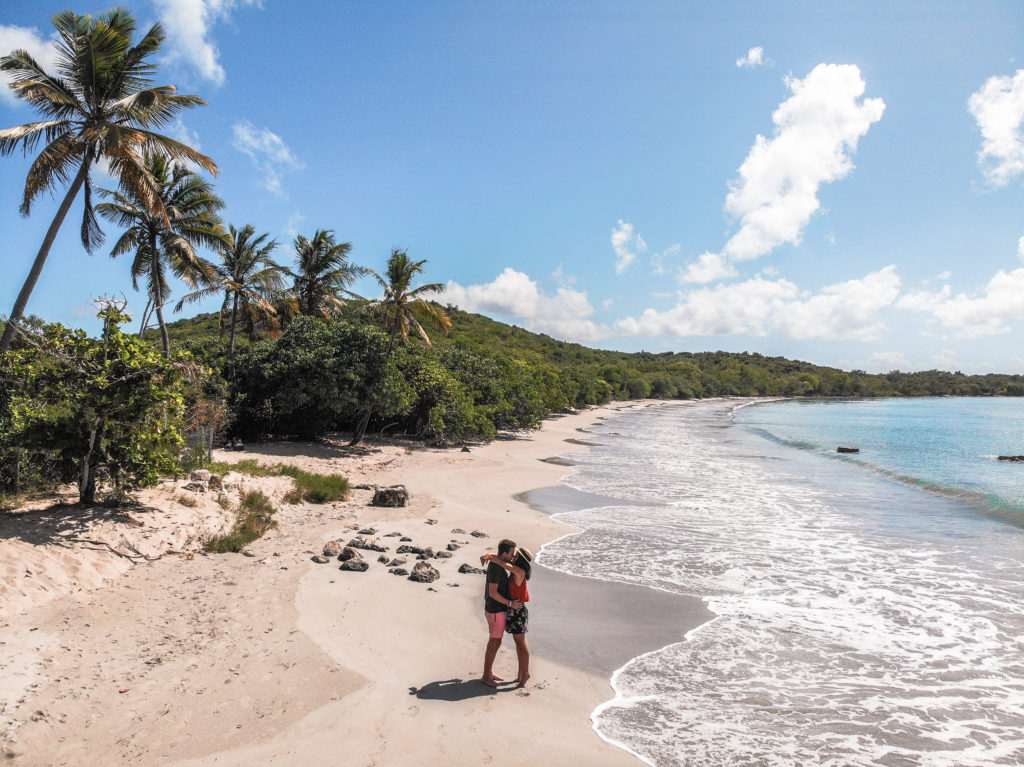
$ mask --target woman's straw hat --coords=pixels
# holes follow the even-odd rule
[[[520,554],[524,556],[527,560],[532,562],[533,556],[531,552],[527,549],[523,547],[519,547],[517,551]]]

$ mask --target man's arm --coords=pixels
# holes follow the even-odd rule
[[[488,586],[488,595],[493,599],[499,603],[515,609],[519,609],[522,607],[522,603],[517,600],[510,600],[500,594],[498,588],[498,584],[491,582]]]

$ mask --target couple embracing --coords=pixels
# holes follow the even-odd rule
[[[530,653],[526,638],[528,615],[526,604],[529,600],[527,582],[530,578],[532,567],[532,554],[525,548],[516,549],[516,543],[506,538],[499,542],[497,553],[484,554],[481,558],[481,564],[487,563],[485,594],[485,615],[489,631],[489,638],[486,648],[482,683],[493,688],[505,680],[493,674],[493,665],[504,634],[510,632],[515,642],[518,660],[518,673],[515,681],[516,687],[524,687],[530,677],[529,668]]]

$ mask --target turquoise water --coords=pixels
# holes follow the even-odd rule
[[[812,401],[789,400],[755,405],[736,411],[735,423],[754,429],[777,442],[859,465],[899,481],[920,486],[937,493],[963,498],[1013,523],[1024,526],[1024,465],[999,461],[997,455],[1024,455],[1024,398],[903,398],[895,399]],[[843,455],[835,452],[840,445],[860,448],[857,455]]]
[[[736,399],[673,403],[624,410],[587,428],[589,448],[569,454],[575,466],[562,482],[605,499],[609,504],[555,515],[579,530],[543,547],[537,561],[563,572],[700,596],[717,617],[670,645],[627,662],[610,680],[615,696],[593,712],[598,734],[657,767],[1005,767],[1024,764],[1024,525],[1020,524],[1023,465],[998,463],[993,455],[1023,453],[1024,401],[1003,398],[746,404]],[[862,452],[850,460],[834,453],[839,444],[858,446]]]

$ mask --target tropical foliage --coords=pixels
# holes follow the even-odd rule
[[[198,246],[216,248],[223,245],[225,236],[218,213],[225,205],[215,194],[209,181],[161,153],[146,152],[143,166],[155,183],[162,213],[154,214],[143,199],[127,194],[101,189],[101,195],[111,200],[95,207],[100,215],[125,230],[112,249],[111,257],[132,253],[131,277],[137,291],[140,279],[144,281],[148,301],[142,324],[144,329],[151,308],[156,314],[166,357],[171,353],[162,307],[169,301],[171,289],[168,283],[168,271],[191,287],[211,283],[215,276],[214,267],[196,252]]]
[[[296,311],[302,315],[326,318],[339,314],[346,306],[344,297],[353,295],[348,288],[360,276],[364,274],[366,270],[349,262],[350,242],[338,243],[333,231],[319,228],[310,239],[298,234],[293,243],[296,254],[294,269],[291,273],[294,279],[293,298]]]
[[[4,404],[6,464],[16,460],[29,466],[40,461],[49,467],[52,481],[77,483],[80,503],[95,501],[98,478],[102,475],[114,489],[130,489],[154,484],[160,474],[175,471],[180,446],[186,384],[202,375],[200,368],[184,358],[166,359],[151,344],[121,332],[120,325],[129,319],[118,305],[108,303],[98,312],[105,325],[101,339],[90,339],[83,333],[51,323],[35,329],[19,324],[23,337],[17,347],[7,354],[0,378],[7,395]]]
[[[115,9],[94,17],[65,11],[52,18],[56,31],[56,75],[46,72],[26,50],[16,50],[0,59],[0,71],[7,73],[16,94],[37,109],[47,119],[0,131],[0,155],[6,156],[18,149],[29,155],[41,141],[46,145],[31,166],[24,187],[21,212],[27,216],[36,197],[68,183],[67,190],[8,318],[20,320],[60,227],[79,191],[84,190],[84,210],[80,239],[89,252],[103,240],[92,203],[91,170],[103,159],[124,192],[154,215],[167,216],[157,183],[145,166],[144,157],[148,151],[159,151],[177,161],[188,161],[216,173],[214,161],[188,146],[154,131],[167,125],[182,110],[206,103],[196,96],[178,94],[173,85],[151,86],[155,65],[151,62],[165,36],[159,23],[153,26],[134,47],[131,43],[137,23],[124,9]],[[0,353],[10,348],[15,327],[7,326],[0,340]]]
[[[273,301],[283,291],[285,270],[269,258],[277,245],[267,232],[256,237],[253,225],[246,225],[239,231],[231,224],[227,238],[218,243],[215,248],[221,262],[212,266],[211,284],[187,295],[177,304],[176,311],[180,311],[184,303],[199,301],[212,295],[225,294],[219,318],[219,329],[222,336],[226,325],[230,329],[228,358],[234,357],[236,328],[240,317],[245,318],[250,340],[255,340],[257,328],[264,327],[272,338],[279,334],[279,325]]]

